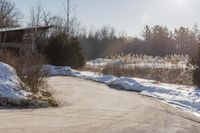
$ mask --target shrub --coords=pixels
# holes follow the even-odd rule
[[[189,56],[185,55],[168,55],[164,57],[154,57],[146,55],[135,55],[127,54],[129,55],[122,54],[120,55],[115,55],[101,61],[98,61],[101,63],[94,63],[97,61],[92,61],[87,64],[85,68],[88,70],[101,72],[104,74],[111,74],[117,76],[128,76],[147,79],[154,80],[167,83],[190,85],[193,85],[192,76],[193,69],[193,65],[189,62]]]
[[[16,104],[15,102],[11,103],[8,100],[8,104],[12,106],[18,106],[22,107],[35,106],[44,107],[48,106],[57,107],[58,105],[57,101],[53,98],[52,93],[48,88],[47,84],[46,83],[46,77],[47,73],[43,69],[43,65],[46,61],[44,57],[40,55],[36,54],[32,54],[30,51],[22,54],[16,55],[8,51],[3,51],[5,52],[0,52],[1,56],[0,57],[0,61],[4,62],[15,68],[16,71],[20,79],[24,82],[27,87],[21,89],[28,89],[27,91],[33,92],[31,93],[34,95],[30,95],[28,99],[20,102],[22,103]],[[0,99],[0,106],[6,102],[6,99]]]
[[[117,76],[124,76],[147,79],[152,80],[160,81],[160,82],[176,84],[192,85],[192,76],[191,72],[192,70],[183,69],[177,68],[173,69],[165,68],[160,68],[142,67],[138,67],[138,66],[127,68],[118,65],[108,64],[110,65],[107,65],[102,69],[102,73],[105,74],[109,74]]]
[[[61,34],[60,32],[60,34],[53,36],[49,39],[49,42],[46,48],[46,56],[50,64],[60,66],[70,66],[74,68],[79,68],[84,66],[85,62],[84,56],[83,56],[81,48],[79,44],[79,43],[78,39],[74,37],[70,37],[65,34]]]
[[[194,67],[193,74],[193,81],[194,85],[198,86],[199,88],[200,86],[200,46],[199,46],[197,54],[191,59],[191,63]]]
[[[46,79],[45,81],[46,73],[47,72],[43,71],[43,65],[46,61],[45,62],[45,58],[40,55],[34,54],[30,54],[31,52],[24,53],[17,56],[12,53],[8,51],[3,51],[5,52],[1,53],[0,60],[1,61],[8,64],[14,68],[15,68],[16,71],[20,79],[29,87],[31,92],[36,93],[38,92],[40,88],[44,88],[46,84]]]

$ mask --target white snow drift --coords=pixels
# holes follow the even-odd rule
[[[160,83],[150,80],[146,80],[134,78],[126,77],[117,77],[110,75],[106,75],[98,74],[91,72],[83,72],[74,70],[69,67],[57,67],[48,65],[43,67],[48,69],[51,75],[62,76],[64,75],[69,76],[73,76],[86,79],[91,80],[98,82],[103,83],[111,87],[118,89],[130,91],[136,91],[143,95],[145,95],[153,97],[161,100],[189,112],[191,112],[195,114],[200,116],[200,89],[197,89],[193,87],[189,87],[185,86],[175,85]]]
[[[6,64],[0,62],[0,98],[7,98],[9,100],[19,100],[26,99],[26,98],[28,94],[28,93],[22,90],[23,87],[22,82],[17,75],[15,70],[13,68]]]

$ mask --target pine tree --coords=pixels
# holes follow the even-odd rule
[[[79,68],[84,66],[85,62],[84,56],[83,56],[81,47],[80,46],[78,39],[74,37],[70,37],[65,34],[58,34],[60,35],[52,36],[50,39],[46,49],[46,56],[50,64],[60,66],[70,66],[74,68]]]

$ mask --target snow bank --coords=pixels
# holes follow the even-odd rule
[[[15,70],[13,68],[6,64],[0,62],[0,98],[7,98],[9,100],[19,100],[26,99],[26,98],[28,94],[27,92],[26,94],[26,92],[22,90],[23,86],[21,81],[17,75]]]
[[[186,111],[191,112],[200,116],[200,89],[197,89],[193,87],[184,86],[168,84],[160,83],[151,80],[137,79],[139,78],[121,77],[117,77],[110,75],[104,75],[91,72],[83,72],[74,70],[69,67],[63,67],[47,66],[48,69],[52,75],[61,76],[65,76],[63,75],[69,76],[73,76],[86,79],[88,80],[92,80],[98,82],[103,83],[111,87],[118,89],[130,91],[136,91],[143,95],[145,95],[153,97],[161,100]]]
[[[73,70],[69,67],[62,67],[50,65],[44,65],[43,68],[44,71],[47,71],[50,76],[62,76],[71,75],[72,71]]]
[[[146,81],[138,79],[122,77],[114,81],[109,84],[108,85],[112,87],[117,87],[120,89],[131,91],[136,91],[140,92],[140,94],[149,96],[162,100],[177,107],[194,113],[198,113],[200,116],[200,90],[191,87],[175,85],[165,84],[160,83],[160,84]]]

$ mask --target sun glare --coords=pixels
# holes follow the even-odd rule
[[[189,0],[170,0],[172,5],[177,7],[182,8],[187,7],[188,3],[189,5]]]

